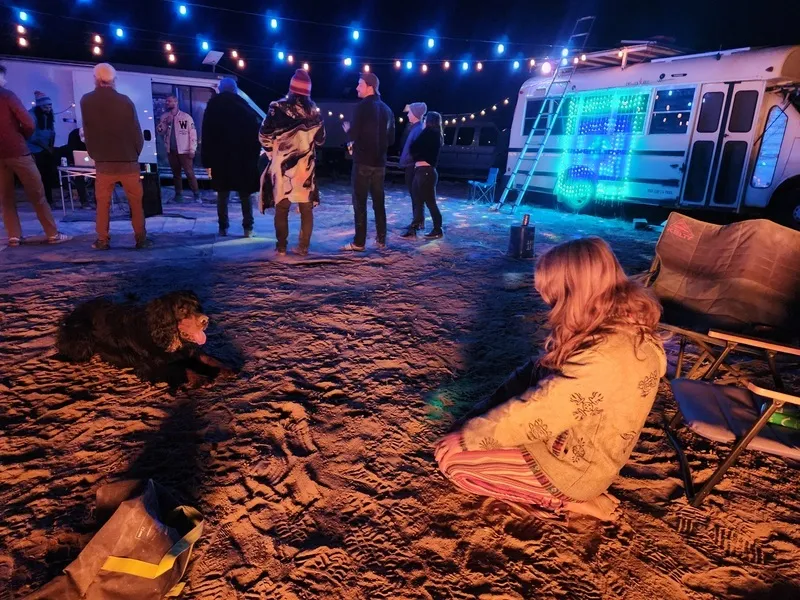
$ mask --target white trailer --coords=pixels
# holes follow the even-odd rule
[[[584,68],[582,61],[572,76],[560,110],[536,129],[552,128],[527,190],[555,195],[560,202],[578,211],[592,202],[635,202],[687,208],[703,208],[734,212],[765,211],[777,221],[800,228],[800,46],[753,50],[748,48],[697,55],[662,58],[627,65],[623,51],[589,57],[588,64],[617,63],[616,67]],[[541,107],[550,76],[528,79],[520,89],[512,126],[506,175],[511,175]],[[513,183],[514,189],[521,189],[544,135],[533,137]]]
[[[139,162],[159,165],[159,170],[165,177],[171,177],[161,136],[156,134],[156,126],[165,106],[166,96],[177,95],[181,110],[190,113],[195,121],[200,142],[203,115],[208,100],[216,93],[221,74],[139,66],[115,65],[117,72],[117,90],[130,97],[136,106],[145,141]],[[6,56],[0,56],[0,62],[7,67],[7,88],[32,107],[34,90],[44,92],[52,99],[55,116],[56,145],[66,145],[69,133],[81,125],[80,98],[94,89],[93,64]],[[240,89],[239,93],[263,119],[265,113]],[[197,176],[206,177],[198,150],[195,162]]]

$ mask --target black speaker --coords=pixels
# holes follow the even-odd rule
[[[143,204],[144,214],[146,218],[163,214],[160,185],[160,181],[157,169],[154,169],[155,172],[146,172],[142,174],[143,196]]]

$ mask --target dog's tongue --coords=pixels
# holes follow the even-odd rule
[[[205,332],[201,330],[197,330],[192,336],[192,341],[199,345],[203,345],[206,341],[207,338]]]

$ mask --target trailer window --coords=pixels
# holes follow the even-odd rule
[[[719,124],[724,102],[724,92],[706,92],[702,97],[697,127],[697,131],[701,133],[713,133],[717,131]]]
[[[691,114],[695,88],[672,89],[668,90],[662,89],[657,91],[652,114],[650,129],[650,134],[682,134],[687,132]]]
[[[497,146],[498,136],[498,130],[494,127],[482,127],[480,131],[479,140],[479,146]]]
[[[771,186],[775,172],[782,143],[787,126],[788,118],[784,110],[778,106],[774,106],[769,111],[758,155],[751,182],[753,188],[766,188]]]
[[[734,132],[745,133],[750,131],[752,127],[758,98],[758,91],[754,90],[742,90],[735,93],[728,128],[730,132]]]
[[[461,146],[468,146],[472,145],[474,139],[475,129],[474,127],[461,127],[458,132],[457,140],[456,145]]]
[[[455,136],[455,132],[456,128],[454,127],[445,127],[443,132],[444,140],[444,144],[449,146],[453,144],[453,141]]]

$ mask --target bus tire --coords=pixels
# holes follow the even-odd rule
[[[800,230],[800,180],[790,182],[777,190],[770,200],[768,208],[768,215],[770,219],[782,225],[796,230]]]

